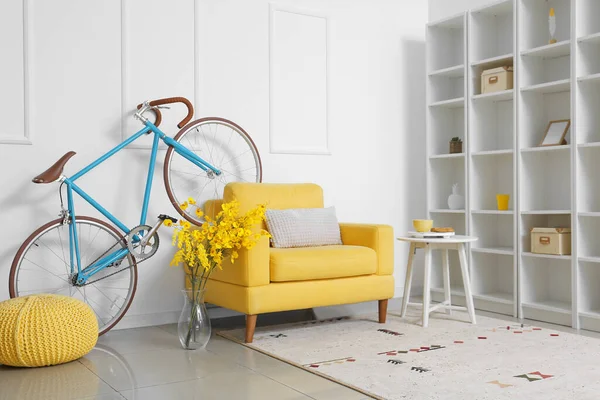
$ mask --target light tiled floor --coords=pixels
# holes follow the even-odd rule
[[[81,360],[54,367],[30,369],[19,369],[0,366],[0,400],[17,399],[98,399],[105,400],[141,399],[145,400],[162,399],[259,399],[263,400],[312,399],[350,400],[367,398],[365,395],[217,336],[213,336],[206,350],[186,351],[180,348],[175,325],[113,331],[102,337],[93,351]]]
[[[296,399],[359,400],[368,399],[365,395],[215,335],[209,343],[206,350],[196,351],[186,351],[180,348],[175,325],[113,331],[102,337],[93,351],[81,360],[62,365],[45,368],[23,369],[0,366],[0,400],[24,399],[29,400],[95,399],[106,400],[141,399],[145,400],[162,399],[222,399],[229,400],[244,399],[279,400]],[[538,326],[600,338],[600,333],[574,330],[570,328],[536,322]],[[477,315],[484,315],[516,322],[514,318],[478,311]]]

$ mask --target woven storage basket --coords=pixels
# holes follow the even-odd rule
[[[64,363],[78,359],[88,353],[96,344],[98,337],[98,326],[95,314],[85,303],[70,297],[46,294],[14,298],[0,303],[0,364],[22,367],[34,367],[54,365]]]

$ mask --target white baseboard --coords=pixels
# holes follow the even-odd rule
[[[181,311],[167,311],[169,312],[135,315],[125,315],[118,325],[113,328],[114,330],[154,326],[177,323]],[[318,319],[324,319],[378,312],[377,301],[363,303],[315,308],[314,311]],[[241,313],[231,310],[219,307],[210,306],[208,309],[209,317],[212,319],[224,318],[242,315]],[[395,297],[391,299],[388,305],[388,310],[399,310],[401,306],[402,297],[397,297],[403,293],[403,288],[395,288]]]
[[[315,308],[314,311],[317,319],[325,319],[360,315],[378,312],[378,302],[375,301],[361,303],[344,305],[331,306]],[[395,297],[390,299],[388,305],[388,311],[401,310],[402,301],[402,297]],[[397,289],[395,293],[400,293]]]
[[[113,329],[118,330],[152,326],[156,326],[168,324],[177,323],[180,315],[181,311],[169,311],[169,312],[135,315],[125,315],[123,318]],[[214,319],[243,315],[238,312],[218,307],[210,307],[208,310],[209,318]]]
[[[177,323],[181,311],[169,311],[169,312],[135,315],[125,315],[123,318],[113,329],[117,330],[162,325],[174,323]]]

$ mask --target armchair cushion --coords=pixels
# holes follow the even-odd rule
[[[279,249],[273,247],[270,252],[270,282],[285,282],[340,278],[375,274],[377,270],[377,253],[369,247],[345,245],[334,245],[330,246]]]
[[[371,248],[376,252],[378,265],[377,270],[377,275],[392,275],[394,267],[394,245],[393,228],[388,225],[368,224],[346,223],[341,223],[340,227],[343,245],[352,245],[365,246]]]

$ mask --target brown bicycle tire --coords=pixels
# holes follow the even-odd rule
[[[11,265],[9,277],[9,294],[11,298],[18,297],[17,296],[14,284],[14,280],[18,265],[18,263],[24,251],[28,248],[31,241],[48,228],[61,222],[63,218],[58,218],[43,225],[32,233],[22,244],[16,254]],[[134,257],[132,255],[132,267],[134,271],[134,281],[132,295],[122,314],[109,326],[100,332],[99,335],[100,336],[111,330],[123,317],[127,312],[136,294],[138,278],[137,263]],[[125,237],[113,226],[103,221],[93,217],[85,216],[77,216],[76,221],[80,220],[92,222],[99,224],[107,228],[115,234],[121,239]]]

